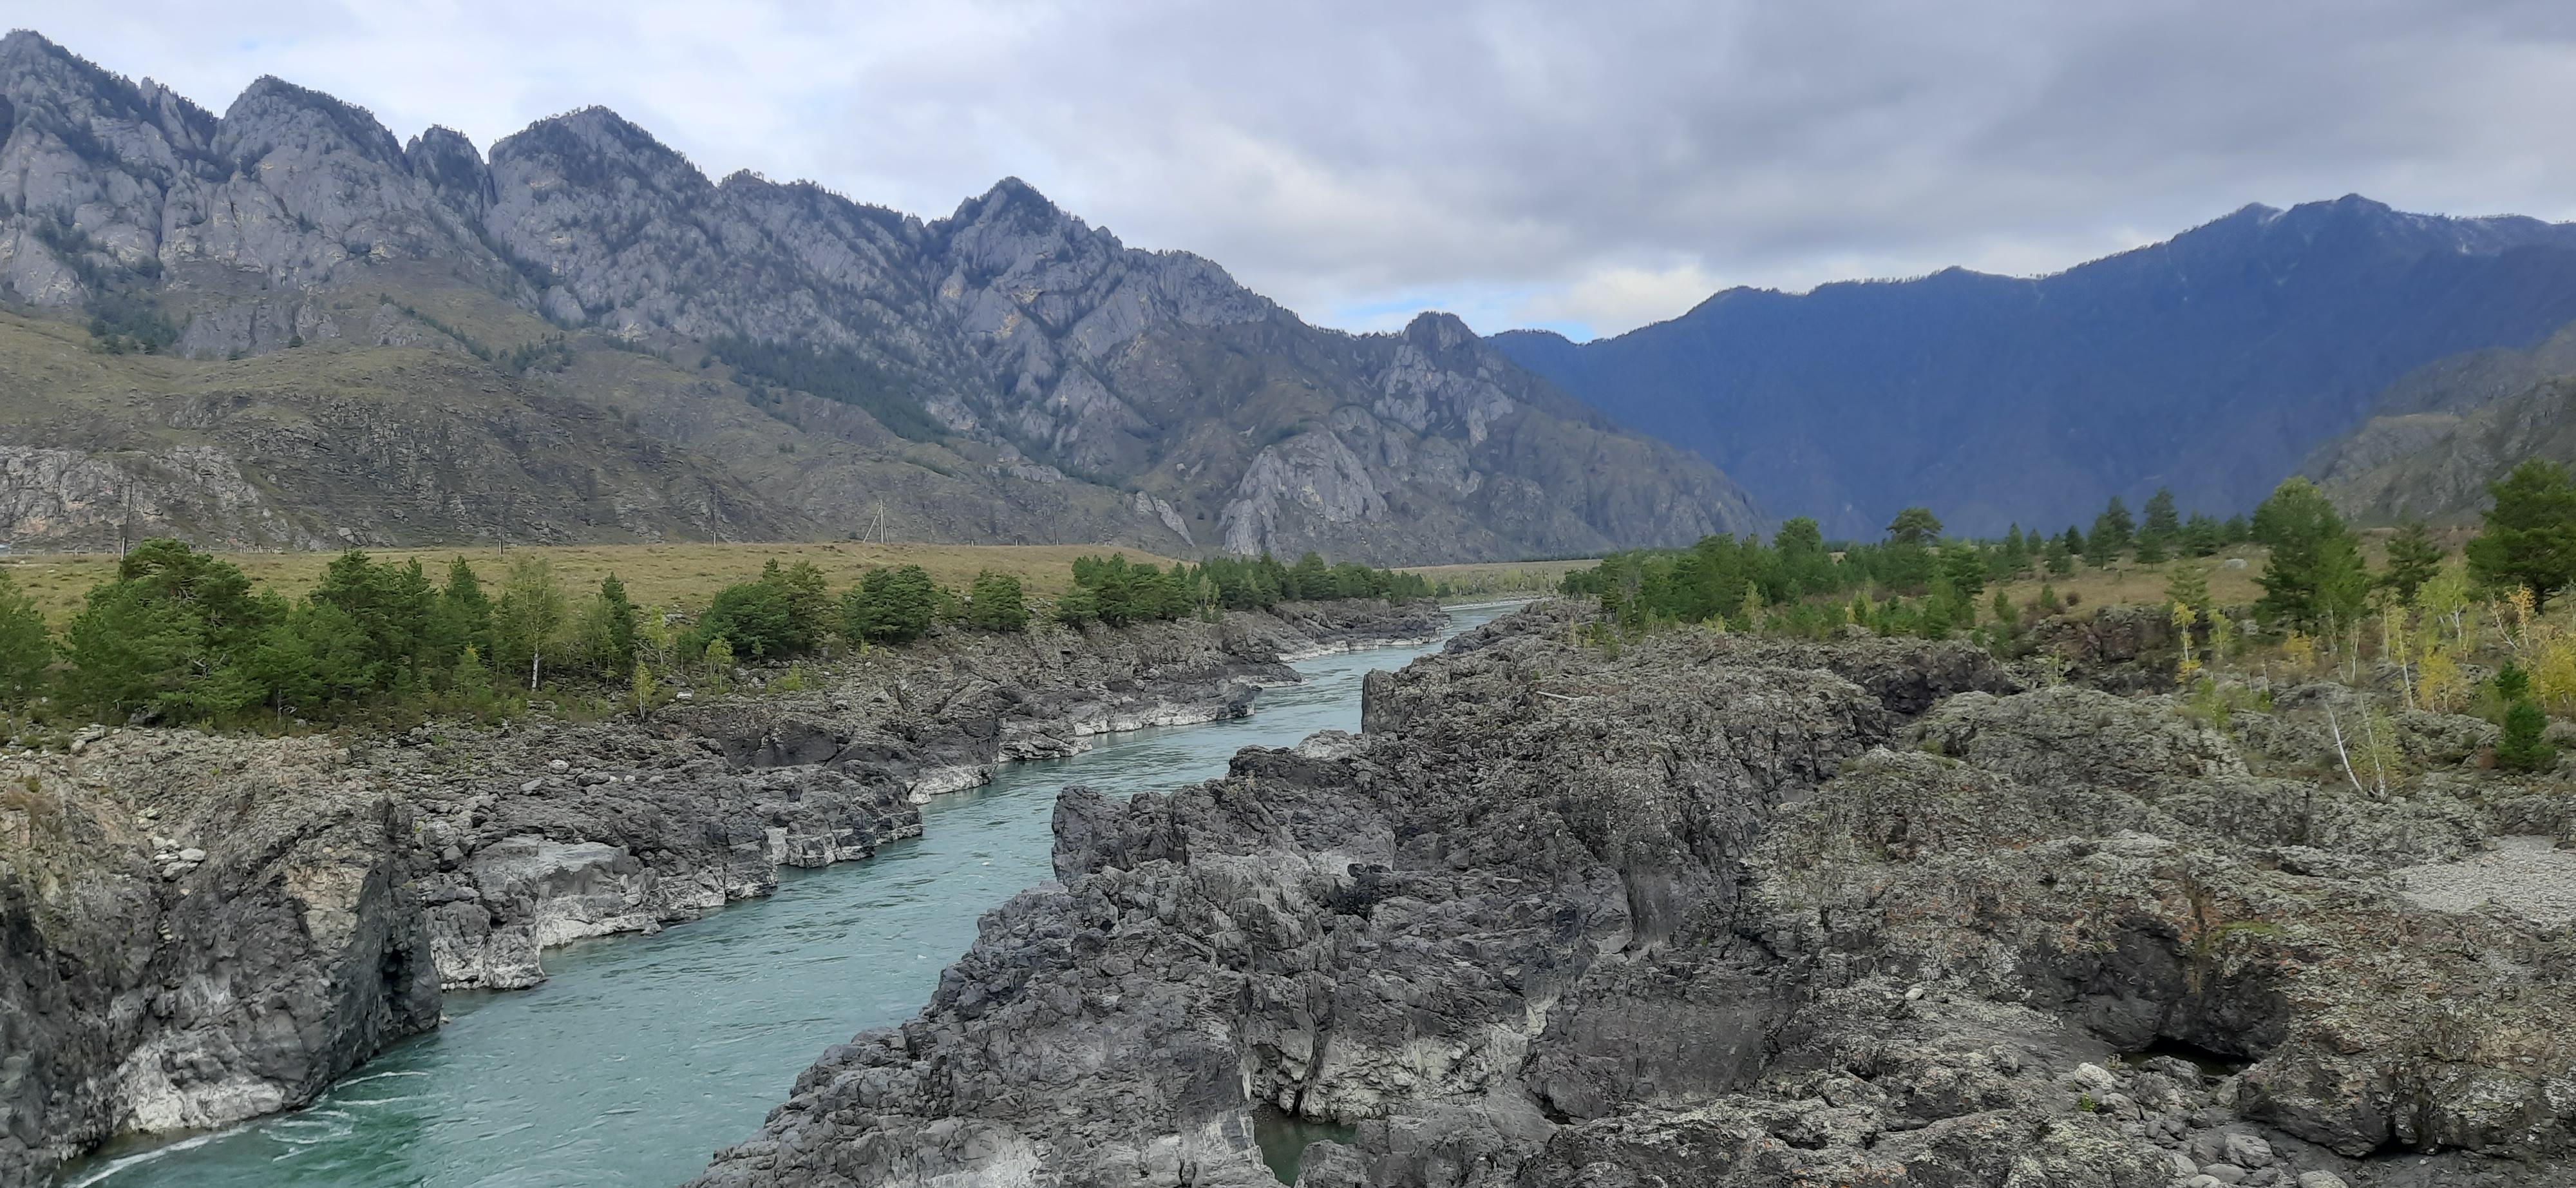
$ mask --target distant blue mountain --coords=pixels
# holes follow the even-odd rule
[[[1696,450],[1731,474],[1774,516],[1815,515],[1831,533],[1873,537],[1902,506],[1928,504],[1956,530],[1999,534],[2009,522],[2054,527],[2089,518],[2114,493],[2136,504],[2159,486],[2172,486],[2183,506],[2223,513],[2249,507],[2315,448],[2360,423],[2379,389],[2431,360],[2484,347],[2526,347],[2576,317],[2576,226],[2516,217],[2460,219],[2402,213],[2358,195],[2281,210],[2254,205],[2165,241],[2040,278],[2009,278],[1953,269],[1917,279],[1830,284],[1803,295],[1743,288],[1718,293],[1679,318],[1583,345],[1545,331],[1510,331],[1491,339],[1502,352],[1627,425]]]

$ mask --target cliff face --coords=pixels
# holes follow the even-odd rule
[[[839,532],[888,503],[912,536],[962,540],[1120,540],[1165,552],[1322,550],[1378,560],[1458,560],[1668,542],[1758,525],[1751,503],[1705,461],[1616,428],[1476,341],[1455,319],[1427,315],[1402,334],[1353,336],[1309,326],[1198,256],[1131,249],[1011,179],[932,222],[742,172],[718,181],[616,114],[595,107],[544,120],[480,153],[460,135],[434,127],[402,146],[364,110],[272,78],[256,82],[219,118],[149,82],[129,83],[22,31],[0,43],[0,295],[90,317],[99,336],[177,356],[89,362],[64,410],[60,381],[0,408],[18,446],[72,449],[130,476],[183,441],[255,476],[276,519],[365,524],[388,541],[499,532],[494,492],[525,494],[520,532],[568,537]],[[164,411],[205,387],[220,389],[231,419],[347,420],[352,370],[397,401],[494,407],[451,432],[463,444],[513,457],[534,436],[586,436],[596,464],[496,475],[415,467],[384,498],[353,509],[307,475],[327,445],[206,432]],[[100,532],[99,518],[56,513],[32,539],[58,544]],[[208,519],[190,527],[246,543],[278,543],[282,531]],[[30,331],[16,352],[56,357],[91,341]],[[420,426],[387,427],[378,448],[425,453]],[[137,476],[130,485],[179,500],[170,483]],[[681,494],[655,461],[700,480]]]
[[[756,1137],[720,1154],[699,1185],[1261,1185],[1268,1111],[1348,1128],[1303,1150],[1302,1185],[2020,1185],[2555,1185],[2576,1159],[2576,1119],[2558,1088],[2576,1068],[2552,1037],[2576,1017],[2561,904],[2531,883],[2571,823],[2548,783],[2502,778],[2465,764],[2493,731],[2476,720],[2406,714],[2403,744],[2429,771],[2400,797],[2368,797],[2316,780],[2329,688],[2290,690],[2222,735],[2163,699],[2022,684],[1972,648],[1882,640],[1809,645],[1670,632],[1609,655],[1564,644],[1565,622],[1535,611],[1455,640],[1442,655],[1369,680],[1364,735],[1319,734],[1292,750],[1245,750],[1226,779],[1121,803],[1069,789],[1055,815],[1057,877],[996,911],[918,1017],[826,1051]]]
[[[70,756],[16,756],[0,764],[10,791],[0,803],[0,1035],[0,1096],[9,1124],[0,1134],[0,1184],[17,1185],[121,1131],[205,1128],[298,1104],[389,1042],[438,1024],[439,983],[414,886],[413,813],[326,740],[234,740],[151,732],[121,732],[83,740]]]
[[[920,833],[919,800],[988,780],[999,762],[1076,753],[1100,732],[1245,715],[1259,685],[1294,682],[1281,654],[1434,636],[1446,617],[1433,605],[1345,602],[1119,630],[942,636],[910,649],[879,649],[809,693],[725,698],[670,707],[645,723],[526,724],[491,732],[445,726],[344,745],[324,739],[249,740],[152,729],[92,730],[71,754],[14,754],[0,771],[0,1118],[0,1188],[37,1183],[50,1168],[118,1134],[212,1127],[300,1104],[391,1041],[438,1025],[442,988],[520,988],[543,980],[543,950],[577,938],[656,929],[776,888],[779,868],[866,859],[885,841]]]

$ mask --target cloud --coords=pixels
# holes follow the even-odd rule
[[[1828,5],[1644,1],[1611,6],[1484,0],[1452,5],[1021,0],[698,3],[444,0],[397,6],[318,0],[223,6],[128,0],[49,13],[40,30],[117,71],[151,75],[218,109],[254,76],[270,72],[370,107],[401,135],[448,122],[486,145],[538,117],[592,102],[615,107],[718,175],[740,168],[818,180],[850,196],[932,216],[1011,174],[1139,246],[1196,250],[1310,318],[1360,329],[1401,324],[1413,301],[1469,312],[1480,329],[1533,320],[1609,333],[1680,312],[1712,290],[1738,284],[1801,288],[1840,277],[1920,274],[1949,264],[2043,272],[2177,231],[2255,200],[2281,205],[2358,191],[2412,210],[2576,216],[2576,159],[2558,151],[2557,117],[2576,101],[2576,6],[2520,0],[2047,3],[2040,0],[1866,0]]]

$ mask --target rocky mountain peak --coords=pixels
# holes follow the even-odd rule
[[[1428,354],[1442,354],[1479,341],[1478,336],[1456,315],[1441,311],[1426,311],[1417,315],[1404,329],[1403,338]]]
[[[713,184],[688,158],[607,107],[591,106],[543,119],[493,145],[489,162],[496,175],[546,169],[559,172],[565,182],[586,188],[604,185],[612,176],[627,176],[659,189],[712,190]]]
[[[270,76],[262,76],[245,89],[223,116],[215,147],[223,156],[238,158],[259,156],[285,144],[307,152],[329,152],[344,147],[377,164],[400,170],[407,168],[399,141],[367,109],[346,103],[334,97]]]
[[[411,172],[428,183],[433,191],[452,208],[478,221],[494,202],[491,175],[480,152],[464,134],[435,124],[411,140],[403,152]]]
[[[593,399],[607,383],[663,444],[734,451],[718,465],[638,452],[634,471],[705,473],[704,513],[643,513],[655,530],[842,532],[853,509],[884,500],[944,539],[1108,541],[1177,554],[1224,540],[1382,561],[1567,553],[1747,529],[1756,515],[1713,467],[1618,432],[1483,346],[1455,317],[1428,317],[1407,336],[1320,332],[1189,252],[1135,250],[1011,176],[930,224],[802,183],[737,170],[720,187],[682,154],[608,108],[586,107],[539,121],[483,151],[453,128],[429,127],[402,144],[367,110],[272,77],[250,85],[218,121],[158,86],[137,86],[24,34],[0,52],[0,293],[30,305],[169,321],[169,351],[203,362],[315,344],[317,357],[453,339],[481,364],[562,332],[573,358],[479,391],[507,400],[524,391]],[[418,489],[441,509],[425,517],[386,516],[384,533],[427,535],[490,522],[446,471]],[[567,469],[529,480],[537,497],[579,507],[595,484]],[[593,331],[654,351],[607,368],[584,362]],[[756,479],[777,503],[716,511],[717,489]],[[567,539],[609,531],[596,509],[560,513]],[[551,409],[522,409],[530,425],[562,426]],[[337,407],[344,394],[324,384],[313,399]],[[640,374],[659,397],[628,394]]]

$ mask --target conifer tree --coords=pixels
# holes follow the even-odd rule
[[[2544,609],[2550,596],[2576,579],[2576,486],[2563,466],[2535,457],[2520,464],[2508,476],[2488,485],[2493,503],[2486,512],[2481,533],[2465,547],[2471,576],[2482,584],[2498,588],[2525,587],[2532,591],[2535,611]]]
[[[2439,573],[2444,552],[2433,539],[2426,525],[2421,520],[2409,520],[2390,540],[2387,551],[2388,568],[2380,581],[2394,593],[2400,603],[2412,603],[2419,589]]]
[[[2143,520],[2138,529],[2138,539],[2142,543],[2153,540],[2160,548],[2170,545],[2182,531],[2174,497],[2169,488],[2159,487],[2143,508]]]
[[[2266,623],[2283,623],[2308,631],[2355,623],[2362,612],[2370,581],[2361,559],[2357,539],[2322,494],[2306,478],[2294,476],[2280,484],[2258,509],[2254,521],[2255,538],[2272,551],[2263,573],[2257,579],[2265,591],[2254,607],[2257,617]]]
[[[2097,565],[2104,565],[2130,547],[2135,533],[2135,522],[2121,499],[2114,494],[2110,499],[2104,511],[2098,515],[2087,540],[2091,547],[2087,553],[2087,559]]]
[[[640,671],[636,651],[638,628],[636,610],[619,578],[612,572],[602,580],[594,605],[596,644],[601,654],[598,658],[602,673],[613,674],[630,670]]]
[[[35,698],[42,687],[54,656],[54,645],[40,610],[5,572],[0,572],[0,708],[19,709]]]

